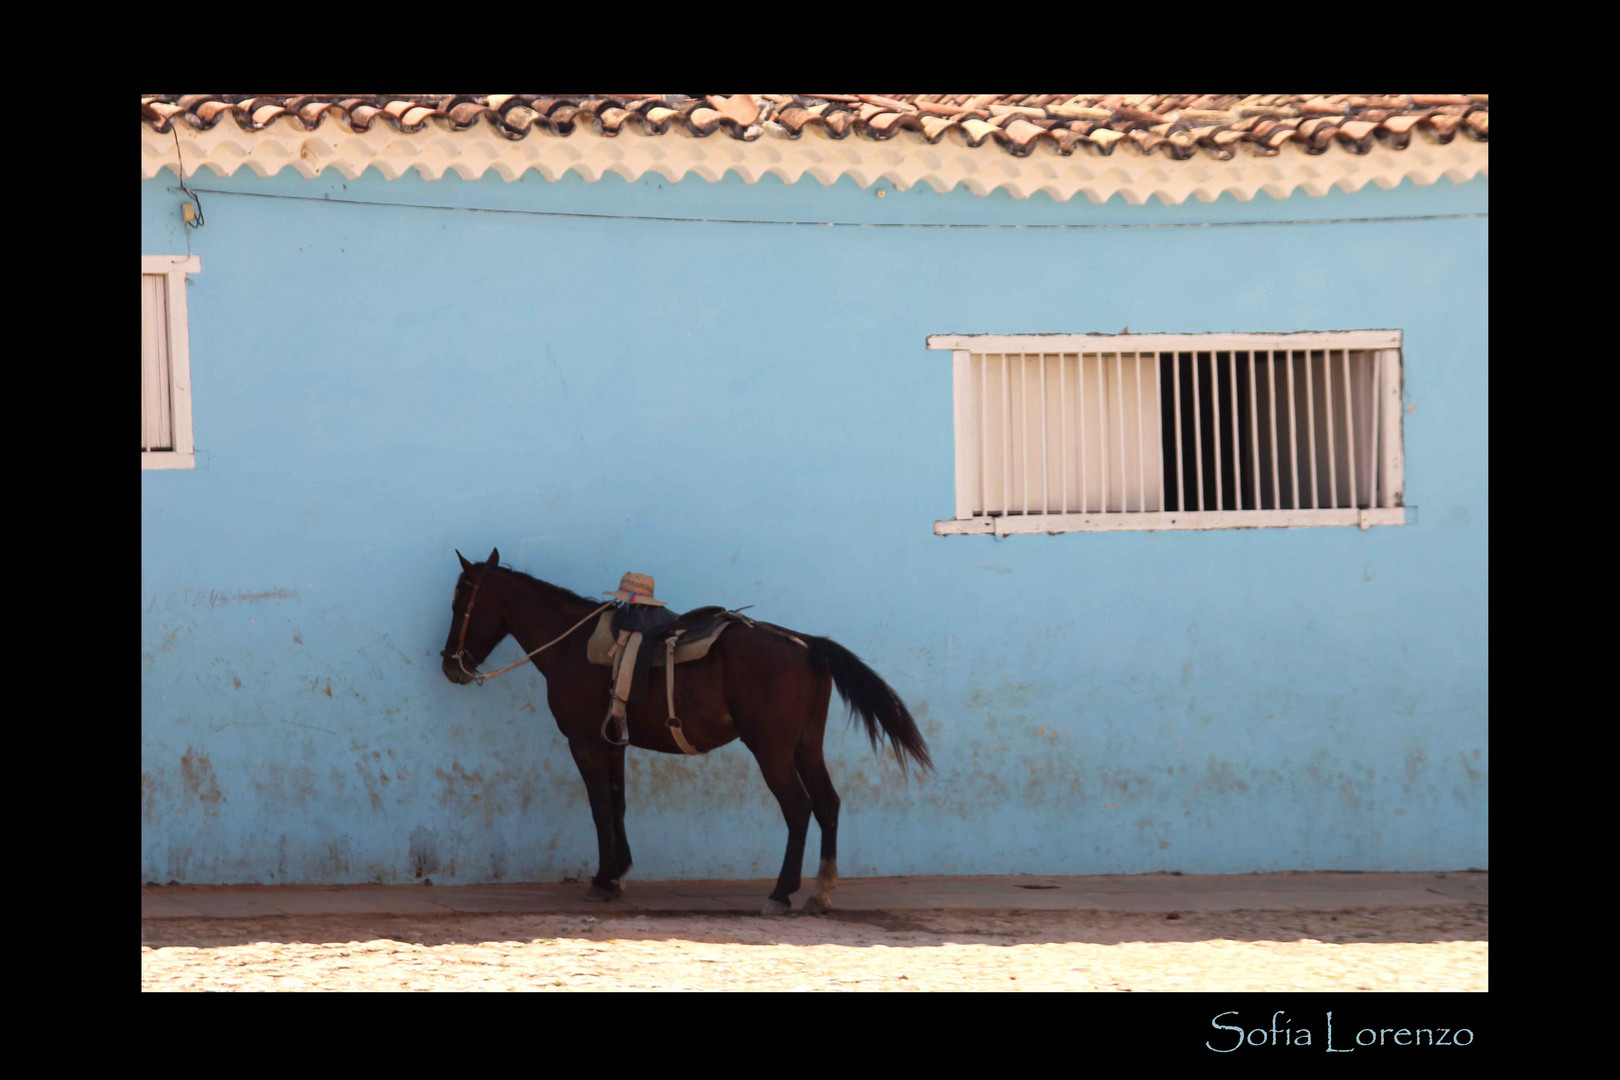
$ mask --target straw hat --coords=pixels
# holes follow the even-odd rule
[[[622,602],[645,604],[665,607],[665,602],[654,598],[654,580],[652,576],[627,571],[622,577],[618,590],[612,592],[604,591],[603,595],[610,595]]]

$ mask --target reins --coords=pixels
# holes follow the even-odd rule
[[[487,564],[475,584],[463,617],[456,651],[453,655],[462,671],[480,686],[488,680],[521,666],[538,654],[562,641],[576,630],[615,602],[611,600],[601,605],[554,639],[525,654],[522,658],[498,670],[485,674],[468,670],[464,662],[466,633],[474,601],[490,568]]]
[[[610,601],[599,606],[556,638],[528,653],[517,661],[493,672],[481,675],[476,672],[472,673],[475,682],[479,685],[488,680],[522,665],[539,653],[561,641],[598,614],[612,605],[615,601]]]

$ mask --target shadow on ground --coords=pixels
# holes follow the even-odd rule
[[[266,942],[334,944],[388,939],[423,946],[565,939],[591,941],[682,941],[732,944],[908,948],[960,944],[1003,946],[1056,943],[1121,944],[1129,942],[1320,942],[1338,944],[1488,942],[1488,907],[1476,903],[1427,908],[1347,908],[1329,911],[1132,912],[1068,910],[923,910],[885,911],[838,910],[828,915],[769,918],[739,912],[667,911],[616,914],[608,907],[595,914],[462,914],[390,916],[262,916],[244,919],[142,919],[143,946],[209,948]]]

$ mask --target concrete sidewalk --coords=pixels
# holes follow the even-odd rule
[[[833,895],[835,908],[847,911],[948,910],[1086,910],[1168,912],[1255,910],[1333,911],[1348,908],[1406,908],[1488,904],[1488,872],[1460,871],[1447,873],[1348,873],[1326,872],[1232,875],[1181,875],[910,877],[844,879]],[[606,915],[656,912],[757,913],[774,881],[639,882],[631,879],[622,898],[605,905],[584,900],[587,883],[444,886],[143,886],[141,919],[252,918],[271,916],[429,916],[487,914],[585,913]],[[807,878],[794,907],[801,905],[813,882]]]

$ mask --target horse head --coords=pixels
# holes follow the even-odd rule
[[[441,652],[443,673],[451,682],[462,685],[475,681],[477,668],[506,635],[502,607],[490,594],[488,574],[499,565],[498,549],[493,549],[484,563],[472,563],[456,551],[462,569],[452,597],[452,619],[444,648]]]

